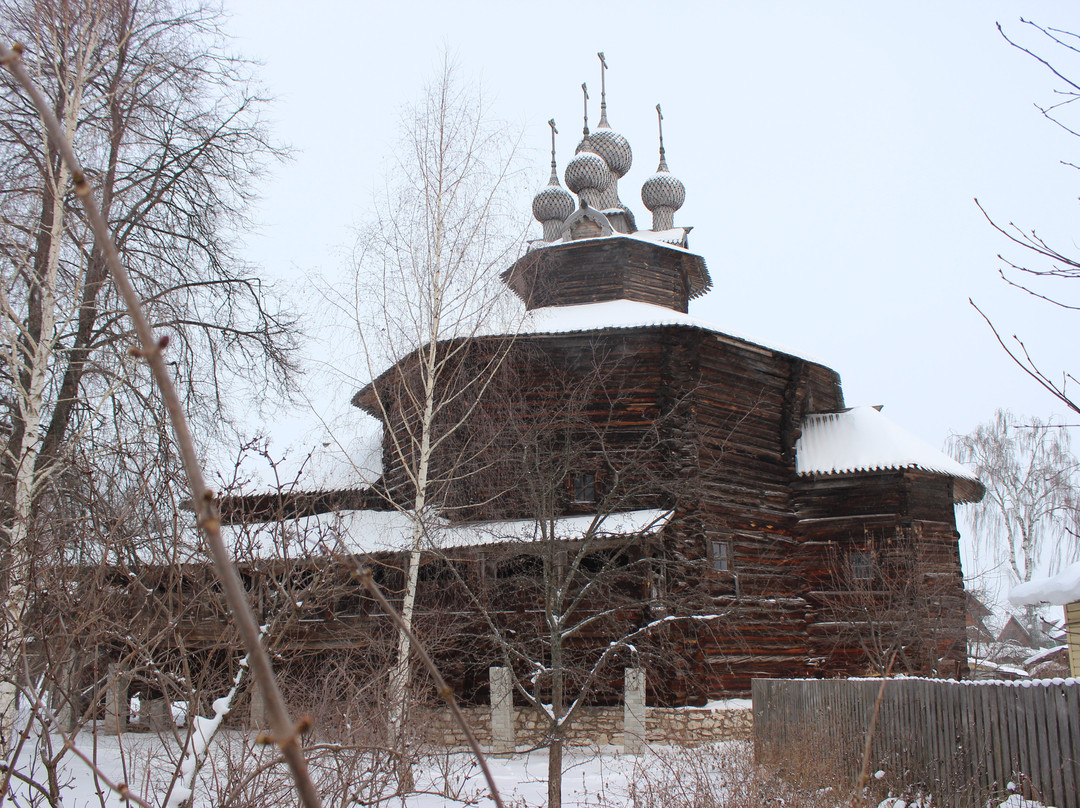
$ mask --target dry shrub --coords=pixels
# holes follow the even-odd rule
[[[815,762],[806,779],[799,769],[800,763],[810,766],[812,760],[791,761],[783,772],[775,768],[754,764],[752,744],[748,741],[733,741],[696,748],[658,748],[640,759],[628,789],[626,804],[632,808],[747,808],[786,806],[790,808],[836,808],[840,796],[834,788],[809,786],[807,782],[825,773]]]
[[[267,806],[295,804],[294,781],[276,746],[259,743],[255,733],[225,730],[215,738],[213,751],[203,768],[197,788],[206,804],[234,808],[263,808]],[[393,755],[386,750],[358,744],[321,742],[304,745],[310,777],[326,808],[343,808],[350,805],[377,803],[397,792],[397,769]]]

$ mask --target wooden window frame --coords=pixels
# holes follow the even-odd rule
[[[595,472],[580,472],[573,474],[571,482],[572,490],[571,492],[573,504],[592,504],[596,503],[596,478],[597,476]]]
[[[730,539],[721,538],[709,540],[709,557],[713,572],[734,575],[734,562],[733,543]]]
[[[877,564],[875,556],[871,551],[857,551],[852,553],[849,559],[851,578],[852,582],[873,582],[877,576]]]

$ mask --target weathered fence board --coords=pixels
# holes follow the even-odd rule
[[[785,755],[784,744],[808,740],[807,731],[843,760],[859,761],[879,693],[881,702],[872,742],[872,770],[880,768],[934,794],[936,805],[968,805],[975,794],[1001,793],[1010,781],[1056,808],[1080,808],[1080,679],[1015,682],[961,682],[909,679],[882,680],[758,680],[753,681],[754,746],[759,759],[768,760]]]

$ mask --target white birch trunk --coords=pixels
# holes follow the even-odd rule
[[[426,346],[421,348],[424,357],[422,373],[423,391],[423,410],[419,425],[420,439],[416,462],[412,544],[401,616],[405,627],[399,631],[396,661],[390,673],[390,722],[396,745],[406,718],[408,693],[411,682],[411,642],[407,631],[412,629],[418,582],[418,573],[427,526],[427,499],[432,449],[432,434],[439,383],[438,341],[442,333],[443,298],[442,245],[442,188],[440,180],[436,186],[431,295]]]
[[[45,275],[41,280],[42,320],[40,339],[29,345],[27,355],[21,356],[21,330],[13,328],[10,333],[13,377],[19,379],[18,368],[25,365],[29,371],[29,387],[24,390],[16,387],[20,418],[25,425],[22,454],[17,460],[9,544],[6,596],[3,609],[5,646],[3,651],[0,687],[0,748],[6,756],[15,728],[17,693],[16,682],[22,657],[24,636],[22,628],[27,596],[30,530],[34,498],[43,480],[36,467],[42,439],[42,418],[45,388],[54,344],[57,319],[56,304],[56,281],[64,219],[63,199],[68,183],[68,168],[62,167],[54,182],[56,187],[50,248]]]
[[[69,188],[70,173],[66,164],[61,163],[55,176],[47,173],[41,180],[54,189],[49,251],[43,276],[39,278],[42,313],[40,336],[36,341],[26,339],[25,322],[5,294],[3,300],[4,336],[19,409],[19,416],[25,426],[21,457],[16,458],[12,516],[8,538],[8,569],[4,571],[6,588],[2,619],[5,644],[0,657],[0,754],[6,758],[14,729],[18,689],[16,685],[23,648],[23,619],[27,598],[30,528],[34,499],[48,471],[39,474],[37,465],[42,439],[44,399],[59,321],[57,279],[65,224],[64,198]],[[79,115],[86,76],[85,56],[96,44],[96,34],[76,64],[66,103],[65,132],[73,135]],[[22,367],[29,369],[28,389],[20,389],[18,382]],[[42,129],[43,154],[49,155],[48,137]],[[0,792],[7,791],[5,777]],[[68,311],[67,320],[76,314]]]

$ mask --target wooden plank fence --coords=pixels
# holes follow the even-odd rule
[[[853,781],[858,769],[867,732],[879,693],[883,696],[872,743],[871,771],[884,770],[890,780],[934,794],[936,805],[976,805],[975,797],[1003,793],[1010,782],[1050,807],[1080,808],[1080,679],[1005,682],[963,682],[917,679],[889,679],[881,690],[881,680],[801,680],[755,679],[752,684],[755,755],[763,762],[785,761],[795,753],[792,744],[809,743],[847,767]]]

